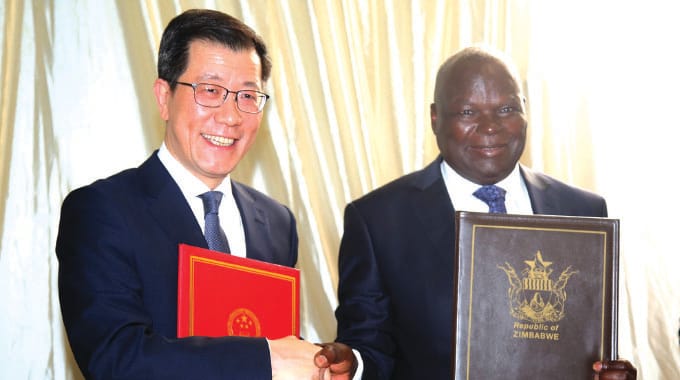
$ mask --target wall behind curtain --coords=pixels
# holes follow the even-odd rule
[[[265,119],[257,142],[233,175],[288,205],[297,217],[300,236],[300,267],[303,273],[302,334],[314,342],[334,339],[337,274],[336,263],[345,204],[387,181],[424,166],[437,155],[429,124],[429,110],[437,67],[448,56],[467,44],[483,42],[505,51],[515,61],[524,79],[529,105],[529,143],[522,162],[571,183],[601,193],[608,199],[611,216],[622,220],[622,240],[620,334],[621,355],[635,362],[641,379],[680,379],[678,332],[680,313],[680,284],[675,277],[680,261],[673,236],[678,206],[652,193],[658,185],[670,191],[668,182],[676,172],[677,95],[680,79],[677,45],[679,8],[662,1],[543,2],[515,1],[388,0],[109,1],[70,0],[54,2],[12,0],[0,5],[0,379],[79,379],[63,331],[56,288],[57,262],[53,252],[61,201],[70,190],[139,163],[159,146],[164,130],[152,97],[156,52],[162,29],[173,16],[190,7],[210,7],[234,14],[258,31],[268,44],[275,66],[267,90],[273,97],[265,110]]]

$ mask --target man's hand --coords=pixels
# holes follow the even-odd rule
[[[351,380],[357,369],[358,363],[350,347],[341,343],[335,342],[333,343],[322,343],[317,345],[323,348],[314,355],[314,363],[320,370],[320,380]]]
[[[593,365],[593,369],[595,373],[594,380],[636,380],[637,372],[636,368],[629,362],[625,360],[618,360],[614,361],[596,362]]]
[[[283,338],[274,340],[268,340],[270,351],[272,370],[272,376],[273,380],[292,380],[311,379],[315,380],[320,379],[319,374],[319,369],[315,365],[314,358],[315,354],[318,350],[318,346],[293,336]]]

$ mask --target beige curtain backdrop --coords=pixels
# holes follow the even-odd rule
[[[0,352],[0,379],[80,379],[63,331],[56,286],[58,264],[54,250],[61,201],[70,190],[140,163],[160,144],[164,130],[152,94],[157,47],[163,27],[174,16],[187,8],[208,7],[225,11],[244,20],[264,37],[273,56],[274,70],[267,91],[272,95],[257,142],[233,175],[288,205],[297,217],[300,239],[299,264],[302,274],[302,334],[311,341],[326,341],[334,339],[338,252],[344,206],[353,199],[401,175],[423,167],[438,155],[428,119],[436,70],[445,57],[472,43],[485,43],[509,53],[522,74],[529,105],[529,145],[521,162],[573,184],[598,192],[608,199],[611,217],[621,219],[620,353],[638,366],[640,379],[679,379],[680,253],[674,237],[680,207],[675,186],[678,160],[680,61],[678,50],[680,7],[669,1],[396,0],[101,1],[97,0],[32,1],[6,0],[0,3]]]

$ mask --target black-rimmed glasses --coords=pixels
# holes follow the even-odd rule
[[[220,107],[226,100],[229,93],[234,93],[237,107],[242,112],[254,114],[261,112],[269,96],[262,92],[254,90],[244,90],[232,91],[219,85],[206,83],[191,83],[175,81],[175,83],[191,87],[193,88],[195,102],[202,106],[214,108]]]

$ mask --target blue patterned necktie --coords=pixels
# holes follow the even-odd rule
[[[505,197],[506,191],[500,187],[493,185],[484,185],[474,192],[473,195],[486,203],[489,207],[489,213],[507,213],[505,205]]]
[[[225,234],[220,225],[218,213],[219,205],[223,197],[223,193],[218,191],[209,191],[198,196],[203,200],[205,215],[205,236],[209,249],[220,252],[229,253],[230,251],[228,241]]]

